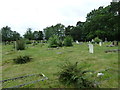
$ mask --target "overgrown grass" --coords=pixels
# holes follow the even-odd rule
[[[118,53],[113,52],[107,53],[103,52],[106,50],[111,49],[116,49],[119,47],[105,47],[111,43],[105,43],[101,46],[97,45],[94,45],[94,53],[92,54],[89,53],[87,43],[82,43],[84,44],[80,45],[74,43],[73,47],[61,47],[58,49],[52,49],[48,50],[47,47],[49,45],[45,44],[41,47],[41,44],[39,44],[35,46],[31,45],[31,44],[26,46],[29,47],[25,49],[27,50],[20,51],[16,51],[13,49],[13,45],[3,45],[2,48],[2,78],[5,79],[21,76],[30,74],[39,73],[44,73],[49,79],[50,80],[43,81],[30,85],[31,88],[68,88],[58,82],[58,76],[56,76],[56,73],[60,70],[58,66],[68,60],[69,61],[72,63],[78,62],[78,67],[83,67],[85,71],[86,70],[89,70],[94,71],[89,74],[93,73],[92,74],[92,77],[89,79],[96,78],[97,81],[100,82],[100,88],[117,88],[118,86]],[[19,55],[23,56],[24,55],[28,55],[33,57],[31,58],[33,58],[31,62],[23,64],[14,64],[13,59]],[[105,74],[104,75],[102,78],[97,78],[97,72],[101,72]],[[7,87],[14,86],[14,81],[10,81],[10,86],[8,83]],[[33,81],[32,78],[27,78],[28,81]],[[22,83],[16,82],[17,86],[18,85]],[[37,80],[38,78],[36,77],[35,79]],[[107,80],[106,81],[107,78],[111,78]],[[29,86],[25,86],[25,87],[29,87]]]

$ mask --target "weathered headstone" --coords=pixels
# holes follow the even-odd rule
[[[102,46],[102,42],[99,42],[99,46]]]
[[[94,42],[93,38],[91,42]]]
[[[93,53],[94,52],[93,48],[93,44],[89,44],[89,53]]]
[[[76,41],[77,44],[80,44],[78,43],[80,42]]]
[[[105,38],[105,42],[107,42],[107,38]]]

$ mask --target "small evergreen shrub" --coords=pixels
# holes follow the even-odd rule
[[[28,62],[31,61],[32,57],[31,59],[29,56],[18,56],[17,58],[13,59],[14,63],[19,64],[23,64]]]
[[[82,68],[78,68],[77,66],[77,62],[74,64],[70,64],[72,63],[68,62],[60,66],[61,68],[60,72],[58,72],[58,78],[60,82],[64,85],[71,85],[75,87],[76,88],[92,88],[97,87],[99,86],[94,86],[94,82],[93,81],[89,81],[87,77],[85,75],[86,71],[82,70]]]
[[[20,39],[22,40],[16,40],[16,43],[15,48],[18,50],[25,50],[25,44],[24,40]]]
[[[73,37],[67,36],[66,36],[64,40],[64,46],[73,46],[72,41],[73,41],[72,38]]]
[[[94,39],[94,42],[98,43],[102,41],[102,40],[97,37]]]

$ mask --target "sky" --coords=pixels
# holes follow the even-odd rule
[[[0,0],[0,29],[5,26],[10,26],[12,31],[16,31],[20,33],[22,35],[26,32],[27,28],[32,28],[33,31],[43,31],[43,29],[52,25],[57,25],[55,24],[60,23],[66,26],[71,25],[75,26],[78,21],[83,21],[83,23],[86,19],[87,13],[91,12],[91,10],[99,8],[101,6],[105,6],[109,5],[112,0]]]

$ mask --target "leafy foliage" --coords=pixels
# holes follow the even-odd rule
[[[102,40],[97,37],[94,39],[94,42],[98,43],[102,41]]]
[[[4,42],[9,41],[14,41],[18,39],[20,39],[20,34],[18,32],[14,31],[12,31],[10,27],[6,26],[7,27],[3,27],[1,30],[2,36],[2,41],[6,41]]]
[[[55,36],[50,37],[48,43],[49,43],[48,47],[58,47],[60,44],[58,36],[54,35]]]
[[[60,23],[57,24],[53,26],[53,25],[49,27],[44,28],[45,38],[45,39],[49,40],[48,39],[54,35],[56,35],[61,39],[63,39],[65,35],[64,30],[65,32],[64,28],[65,26]]]
[[[31,28],[28,28],[25,34],[24,33],[24,38],[31,40],[33,40],[33,33]]]
[[[77,65],[78,62],[74,63],[76,64],[72,64],[69,62],[67,62],[61,66],[59,67],[61,67],[61,71],[58,73],[58,77],[60,82],[65,85],[72,85],[76,88],[94,88],[95,86],[94,87],[94,82],[88,80],[86,76],[85,77],[85,72],[87,72],[81,69],[83,68],[78,68]]]
[[[72,37],[68,36],[66,36],[64,40],[64,46],[73,46],[72,41]]]
[[[31,59],[29,56],[18,56],[17,58],[13,59],[14,63],[19,64],[23,64],[28,62],[32,60]]]

